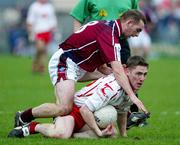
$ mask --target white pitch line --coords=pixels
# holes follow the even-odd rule
[[[175,113],[176,115],[180,115],[180,111],[176,111]]]
[[[170,112],[164,111],[159,113],[162,115],[166,115],[170,114],[174,115],[172,114],[179,115],[180,115],[180,111]]]
[[[164,111],[160,113],[162,114],[160,115],[167,115],[168,113]]]

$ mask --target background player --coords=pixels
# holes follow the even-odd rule
[[[54,32],[57,26],[57,20],[54,9],[51,3],[50,4],[48,0],[36,0],[35,2],[31,4],[29,10],[28,9],[27,22],[27,27],[29,34],[29,39],[35,43],[36,53],[33,61],[32,70],[34,72],[43,73],[45,70],[45,66],[47,51],[47,47],[48,45],[51,41],[53,36],[53,32]]]

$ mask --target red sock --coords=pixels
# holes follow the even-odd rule
[[[36,125],[40,123],[38,122],[31,122],[29,125],[29,130],[30,134],[34,134],[37,133],[35,130]]]

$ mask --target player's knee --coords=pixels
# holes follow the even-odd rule
[[[72,105],[68,105],[58,104],[56,108],[57,108],[56,112],[58,113],[55,113],[59,115],[57,116],[62,115],[68,115],[72,110]]]
[[[63,114],[65,115],[69,114],[72,110],[72,105],[63,105],[63,111],[64,109]]]

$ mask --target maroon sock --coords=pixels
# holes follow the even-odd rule
[[[32,114],[32,108],[26,110],[20,115],[22,116],[20,116],[22,121],[25,122],[30,122],[35,119],[33,115]]]
[[[37,132],[35,130],[36,125],[40,123],[38,122],[31,122],[29,125],[29,130],[30,134],[36,134]]]

